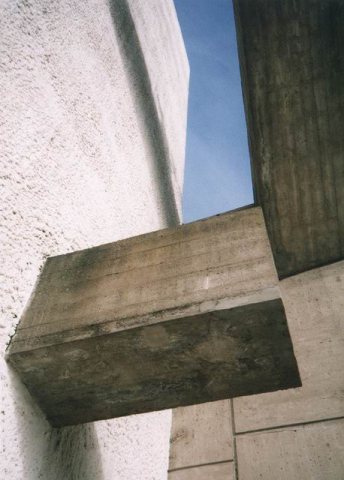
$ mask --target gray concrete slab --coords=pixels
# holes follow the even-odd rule
[[[256,202],[263,208],[278,273],[281,278],[342,259],[344,255],[344,107],[344,59],[342,47],[344,43],[344,4],[342,0],[289,0],[277,1],[255,0],[235,0],[239,50]]]
[[[81,331],[86,331],[88,326],[105,325],[108,332],[148,325],[175,318],[279,298],[276,274],[261,209],[256,207],[217,216],[175,228],[166,229],[81,251],[48,259],[28,308],[24,314],[18,327],[14,343],[34,337],[41,339],[39,345],[48,344],[48,336],[68,330],[75,340]]]
[[[220,401],[182,407],[173,410],[169,468],[173,469],[223,461],[233,460],[231,408],[229,399]]]
[[[171,480],[234,480],[233,466],[233,462],[227,462],[223,463],[214,465],[206,465],[169,472],[168,479]]]
[[[187,225],[145,235],[48,260],[32,298],[10,346],[8,358],[53,425],[60,426],[211,401],[298,386],[300,381],[282,303],[279,297],[276,274],[260,208],[251,208],[214,217]]]
[[[344,416],[344,375],[343,371],[344,359],[344,262],[339,262],[334,264],[291,277],[280,282],[281,293],[286,310],[290,330],[302,380],[302,387],[286,391],[263,394],[234,400],[235,422],[237,432],[244,431]]]
[[[308,425],[241,435],[237,436],[238,476],[238,480],[297,480],[343,480],[344,476],[344,420],[337,420]]]

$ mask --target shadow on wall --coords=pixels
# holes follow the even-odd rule
[[[151,157],[156,178],[155,184],[160,187],[160,196],[159,201],[163,207],[167,226],[175,226],[181,223],[181,214],[178,210],[177,201],[174,188],[178,185],[174,181],[176,176],[169,150],[167,139],[163,128],[160,121],[152,90],[152,87],[146,63],[140,42],[130,10],[127,0],[110,0],[109,4],[115,32],[117,36],[119,44],[123,53],[123,61],[126,67],[130,81],[135,83],[135,88],[132,89],[136,97],[136,101],[140,108],[140,115],[143,126],[143,130],[147,132],[148,144],[150,145]]]
[[[52,428],[21,382],[15,371],[11,367],[7,367],[9,371],[7,387],[7,393],[13,400],[13,416],[15,424],[12,428],[19,442],[20,458],[12,460],[21,464],[22,478],[29,480],[36,480],[41,479],[48,480],[103,480],[104,476],[102,468],[101,456],[95,424],[88,424],[72,427],[67,427],[58,429]]]

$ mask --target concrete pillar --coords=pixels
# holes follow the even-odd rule
[[[235,0],[239,52],[256,202],[263,208],[278,273],[280,278],[343,259],[344,255],[344,137],[343,133],[344,115],[344,57],[343,53],[344,35],[344,4],[342,0]]]

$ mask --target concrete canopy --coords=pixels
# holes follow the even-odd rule
[[[289,334],[261,209],[257,207],[233,212],[182,226],[159,231],[82,251],[48,259],[33,296],[10,346],[9,359],[53,425],[61,426],[150,411],[299,386],[300,379]]]

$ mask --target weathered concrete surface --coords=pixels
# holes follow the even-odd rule
[[[143,100],[116,30],[108,0],[41,0],[37,2],[4,0],[0,2],[0,118],[0,251],[0,335],[1,357],[28,300],[46,257],[77,250],[162,228],[176,223],[171,216],[160,167],[161,158],[154,155],[151,140],[151,125],[146,125],[147,105]],[[0,478],[22,480],[142,480],[163,479],[167,477],[170,413],[163,412],[120,419],[64,429],[52,429],[18,377],[0,358]],[[188,83],[188,70],[182,71],[174,61],[185,56],[172,0],[133,1],[128,2],[136,10],[133,14],[135,25],[157,34],[156,40],[150,36],[141,47],[146,60],[154,53],[155,62],[146,63],[153,94],[160,91],[157,106],[161,128],[169,145],[169,158],[178,175],[184,164],[181,145],[185,135],[185,95]],[[171,86],[182,95],[170,95]],[[164,125],[164,118],[169,118],[169,127]]]
[[[275,299],[280,296],[277,286],[277,279],[263,218],[260,208],[249,208],[244,210],[232,212],[178,227],[139,236],[66,255],[50,258],[46,263],[30,303],[22,318],[14,340],[12,351],[56,343],[59,339],[55,335],[65,331],[69,341],[101,334],[113,332],[207,312]]]
[[[263,208],[278,273],[281,278],[344,258],[344,107],[344,57],[343,53],[344,35],[344,4],[342,0],[285,0],[281,1],[261,0],[235,0],[239,49],[256,201]]]
[[[251,208],[214,217],[173,229],[169,229],[80,252],[53,258],[47,264],[9,350],[9,359],[53,425],[68,425],[142,412],[192,404],[298,386],[300,381],[286,322],[284,309],[275,285],[277,280],[260,208]]]
[[[229,399],[220,401],[177,408],[173,410],[171,435],[169,470],[173,470],[193,466],[233,460],[232,437],[231,408]]]
[[[344,359],[344,262],[339,262],[334,264],[297,275],[280,282],[280,287],[302,381],[302,388],[238,399],[234,400],[236,431],[245,431],[344,416],[344,375],[343,371]]]
[[[56,336],[56,345],[23,350],[10,351],[9,360],[18,372],[30,392],[36,399],[52,425],[59,426],[78,424],[98,420],[245,395],[283,389],[301,385],[281,301],[277,299],[266,302],[166,321],[162,323],[110,333],[72,341],[64,340],[63,334]]]
[[[226,462],[220,464],[210,465],[206,465],[195,467],[169,472],[168,479],[171,480],[233,480],[235,479],[233,471],[233,462]]]
[[[310,425],[293,427],[241,435],[237,436],[238,469],[239,480],[283,480],[287,479],[294,480],[342,480],[344,476],[344,420],[333,422],[329,421]]]

